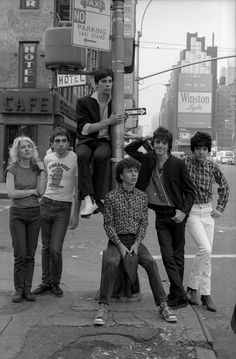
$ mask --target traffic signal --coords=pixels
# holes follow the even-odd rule
[[[45,64],[47,69],[54,70],[61,70],[59,69],[68,70],[75,70],[84,69],[86,65],[86,49],[72,45],[72,27],[71,26],[67,27],[56,27],[47,29],[45,33]]]
[[[124,58],[125,56],[124,70],[126,74],[132,73],[134,70],[134,59],[135,47],[135,43],[133,38],[124,38]],[[98,54],[98,68],[112,68],[112,54],[111,52],[99,51]]]

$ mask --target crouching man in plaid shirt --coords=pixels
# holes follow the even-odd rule
[[[178,320],[167,304],[167,298],[161,280],[156,262],[142,242],[145,236],[148,223],[148,201],[146,193],[135,188],[141,164],[134,159],[127,158],[120,161],[116,168],[116,179],[119,185],[118,187],[107,194],[105,199],[104,208],[104,228],[109,239],[107,251],[109,255],[105,263],[100,285],[100,297],[99,301],[100,307],[96,317],[94,321],[94,325],[104,325],[108,316],[108,311],[109,297],[113,291],[120,262],[127,255],[137,254],[138,258],[138,263],[146,270],[154,299],[155,303],[159,308],[159,314],[166,322],[175,322]]]
[[[210,311],[215,312],[216,308],[211,299],[211,255],[213,243],[215,220],[220,217],[226,206],[229,195],[229,187],[225,177],[217,164],[207,158],[211,152],[212,138],[208,133],[198,132],[191,138],[191,150],[193,154],[185,159],[185,163],[191,179],[195,187],[195,191],[196,195],[195,200],[187,221],[186,228],[196,243],[198,250],[193,262],[187,288],[187,297],[190,304],[194,305],[198,305],[197,294],[197,289],[200,292],[202,304]],[[211,203],[213,195],[212,186],[214,183],[218,184],[218,198],[216,208],[213,208]]]

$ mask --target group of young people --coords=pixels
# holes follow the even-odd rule
[[[62,296],[63,292],[59,285],[62,272],[62,248],[68,226],[73,229],[78,226],[81,201],[84,200],[85,206],[80,213],[82,217],[88,218],[99,209],[104,215],[104,226],[108,239],[107,256],[102,273],[100,287],[99,309],[94,321],[95,326],[105,324],[108,314],[109,299],[114,288],[120,262],[127,256],[136,256],[139,264],[146,270],[156,306],[162,318],[169,322],[176,322],[177,318],[172,309],[184,307],[189,303],[198,305],[197,290],[200,294],[202,303],[208,310],[217,311],[211,297],[211,255],[213,243],[215,217],[219,218],[227,203],[229,194],[229,187],[225,178],[218,165],[207,159],[211,149],[212,140],[209,134],[198,131],[191,139],[191,154],[184,161],[171,155],[172,143],[172,132],[161,126],[150,136],[138,139],[125,147],[125,151],[130,157],[120,161],[116,168],[117,189],[110,191],[109,182],[111,148],[110,127],[125,121],[125,115],[112,114],[110,106],[113,77],[111,70],[103,69],[95,73],[96,90],[94,94],[78,100],[77,108],[78,122],[77,132],[78,140],[76,154],[70,150],[70,140],[68,132],[62,128],[56,128],[51,136],[52,151],[44,157],[44,163],[39,161],[35,145],[31,139],[19,136],[14,142],[10,152],[10,161],[7,170],[7,186],[8,194],[12,201],[10,212],[10,228],[14,251],[14,280],[16,292],[12,300],[19,303],[23,298],[33,301],[35,296],[51,291],[57,296]],[[163,261],[170,283],[169,293],[166,297],[156,263],[143,243],[148,223],[148,208],[155,210],[157,235]],[[185,234],[186,229],[190,233],[198,248],[190,273],[187,290],[183,287]],[[37,246],[40,225],[42,236],[42,283],[31,293],[35,253]],[[212,207],[213,183],[218,183],[218,198],[216,208]],[[145,153],[139,150],[151,138],[152,150]],[[71,211],[72,200],[74,202],[72,216]]]

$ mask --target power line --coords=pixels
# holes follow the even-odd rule
[[[155,46],[157,47],[152,47],[140,46],[141,49],[156,50],[165,50],[178,51],[182,51],[187,49],[179,48],[163,47]],[[231,52],[235,53],[236,51],[236,49],[230,48],[221,48],[219,47],[217,48],[219,52],[229,52],[227,53]]]
[[[158,47],[159,43],[161,45],[178,46],[184,46],[182,47],[186,46],[186,44],[176,43],[163,42],[153,41],[140,41],[140,43],[149,44],[157,45]],[[221,50],[224,49],[235,51],[235,48],[223,47],[216,47]]]

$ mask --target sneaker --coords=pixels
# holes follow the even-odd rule
[[[87,195],[85,198],[85,207],[81,210],[81,214],[80,212],[82,218],[89,218],[98,208],[97,204],[93,202],[90,195]]]
[[[168,306],[173,309],[177,309],[186,307],[188,306],[188,302],[186,297],[173,297],[175,298],[168,299]]]
[[[165,302],[161,304],[159,309],[159,313],[162,319],[163,319],[167,322],[177,322],[177,318],[172,311],[168,306],[166,302]]]
[[[53,284],[51,290],[54,295],[58,297],[62,297],[63,296],[63,292],[59,285],[57,284]]]
[[[15,303],[20,303],[22,299],[22,294],[17,292],[16,292],[12,298],[12,302]]]
[[[96,325],[100,326],[104,325],[108,317],[108,305],[103,303],[99,305],[101,306],[100,307],[97,314],[96,318],[94,320],[94,325]]]
[[[42,295],[50,291],[51,290],[51,286],[49,285],[41,284],[34,290],[33,290],[32,294],[35,295]]]
[[[25,292],[24,291],[23,297],[27,300],[25,301],[34,302],[35,300],[35,296],[29,291]]]

